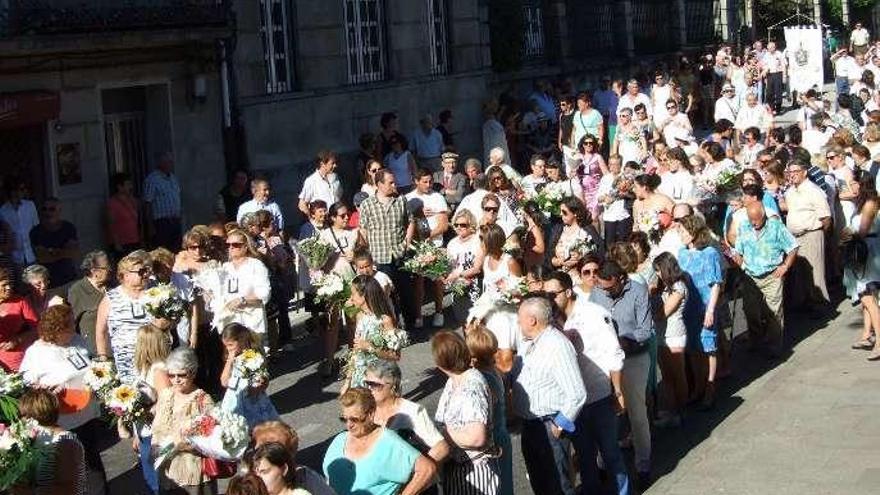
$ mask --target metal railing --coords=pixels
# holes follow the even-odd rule
[[[0,37],[108,32],[131,31],[174,28],[221,27],[229,25],[232,18],[229,0],[0,0]]]

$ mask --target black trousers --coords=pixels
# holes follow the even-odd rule
[[[626,242],[633,230],[633,220],[631,216],[623,220],[613,222],[609,221],[604,221],[604,237],[606,249],[606,253],[610,249],[611,245],[617,242]]]
[[[765,91],[765,96],[766,102],[773,110],[777,112],[781,109],[783,92],[783,76],[781,72],[775,73],[767,73],[767,87]]]

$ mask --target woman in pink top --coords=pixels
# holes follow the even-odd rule
[[[36,340],[36,328],[38,316],[25,299],[14,295],[12,288],[12,276],[10,272],[0,267],[0,369],[8,371],[17,371],[23,359],[25,350]]]
[[[128,173],[119,173],[114,175],[112,182],[113,194],[108,201],[107,205],[108,223],[108,240],[118,259],[128,253],[141,247],[141,239],[138,206],[138,200],[132,194],[133,184]]]
[[[598,189],[599,183],[603,175],[609,171],[600,153],[597,138],[587,133],[581,140],[578,147],[582,154],[582,166],[577,173],[581,174],[581,183],[583,191],[583,200],[587,208],[591,215],[591,221],[595,224],[598,217]]]

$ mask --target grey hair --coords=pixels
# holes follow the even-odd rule
[[[37,264],[32,265],[28,266],[22,271],[22,281],[25,283],[30,283],[30,281],[38,277],[43,278],[48,281],[50,279],[50,275],[48,270],[45,266]]]
[[[388,383],[394,396],[400,396],[402,375],[399,365],[394,361],[379,359],[367,365],[367,371],[376,375],[382,380]]]
[[[184,371],[193,376],[195,375],[198,368],[198,360],[195,352],[190,347],[179,347],[172,351],[165,360],[166,368],[170,371]]]
[[[536,319],[540,325],[545,325],[550,322],[552,311],[550,302],[547,298],[539,296],[532,296],[523,300],[520,306],[520,310],[524,311],[528,314]]]
[[[98,264],[98,260],[107,259],[109,260],[109,256],[104,251],[100,250],[95,250],[89,252],[85,254],[81,263],[80,268],[84,274],[88,275]]]

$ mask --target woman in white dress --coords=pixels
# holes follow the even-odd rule
[[[620,155],[623,164],[632,161],[639,163],[643,161],[647,154],[647,143],[644,135],[637,126],[633,123],[632,118],[633,114],[631,109],[627,108],[619,110],[617,131],[611,146],[611,155]]]
[[[504,253],[503,249],[506,239],[504,232],[498,225],[489,225],[482,231],[482,240],[484,256],[482,268],[483,276],[483,292],[499,291],[499,286],[512,278],[522,276],[522,271],[518,261],[508,254]],[[499,345],[498,357],[496,365],[500,371],[507,373],[512,368],[514,351],[516,347],[516,336],[518,329],[516,309],[500,309],[490,312],[485,318],[484,324],[495,336]]]
[[[857,170],[854,175],[854,179],[849,186],[856,195],[856,212],[848,219],[847,226],[841,234],[841,240],[844,241],[843,253],[845,269],[844,276],[844,284],[853,303],[861,302],[864,321],[862,338],[851,347],[858,349],[873,350],[867,360],[875,361],[880,359],[880,339],[877,339],[876,329],[880,328],[880,308],[877,301],[877,284],[880,280],[880,244],[877,237],[880,230],[877,216],[879,205],[874,179],[867,171]],[[859,254],[855,247],[864,242],[864,248]],[[872,328],[876,330],[872,339]]]
[[[671,99],[673,95],[672,87],[668,82],[665,75],[662,71],[657,70],[654,75],[654,83],[651,88],[650,95],[652,107],[652,114],[655,122],[663,122],[668,116],[666,102]]]
[[[223,325],[234,322],[245,325],[261,337],[264,348],[268,345],[265,305],[269,300],[271,289],[268,270],[260,259],[250,236],[242,230],[234,229],[227,234],[226,244],[228,252],[228,261],[222,264],[222,268],[225,273],[225,285],[223,289],[224,312],[226,316],[222,320]]]
[[[448,286],[459,283],[468,285],[467,292],[463,296],[455,297],[453,304],[453,312],[457,321],[463,320],[466,316],[468,310],[480,292],[479,282],[478,278],[482,270],[484,255],[480,239],[476,234],[477,222],[473,214],[465,209],[458,212],[453,219],[452,223],[456,236],[450,240],[446,247],[447,254],[453,261],[453,268],[444,283]]]

